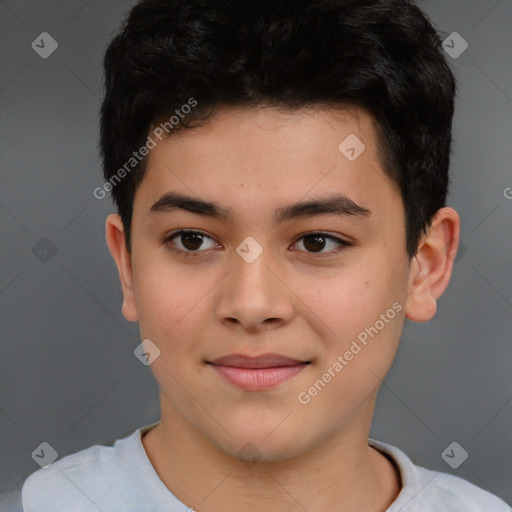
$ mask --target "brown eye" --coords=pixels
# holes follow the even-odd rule
[[[180,235],[182,244],[186,249],[194,251],[200,248],[203,242],[203,236],[197,233],[193,232],[185,232]]]
[[[314,252],[318,252],[322,250],[325,246],[326,242],[326,236],[316,235],[308,235],[303,238],[304,242],[304,247],[309,251]]]
[[[172,234],[164,239],[164,243],[171,249],[176,252],[179,252],[185,254],[201,253],[208,249],[213,248],[217,246],[216,242],[209,236],[202,232],[187,230],[182,230]]]
[[[346,241],[333,236],[328,235],[324,233],[311,233],[303,236],[297,240],[296,244],[302,244],[303,249],[299,247],[299,249],[311,254],[318,254],[318,256],[329,256],[341,251],[346,248],[354,245]]]

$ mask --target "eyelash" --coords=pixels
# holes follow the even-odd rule
[[[185,258],[189,258],[200,257],[204,253],[208,250],[188,251],[184,251],[173,246],[170,243],[173,239],[185,234],[195,233],[204,237],[214,240],[213,238],[204,232],[196,230],[179,230],[163,237],[160,242],[165,245],[166,245],[167,249],[172,252],[180,255]],[[353,244],[344,240],[322,232],[311,232],[302,235],[292,244],[294,245],[304,238],[308,237],[319,236],[335,242],[340,245],[336,248],[324,253],[306,252],[310,255],[313,255],[317,258],[331,257],[335,253],[339,253],[353,245]]]

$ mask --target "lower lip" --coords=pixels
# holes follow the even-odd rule
[[[245,390],[256,391],[270,389],[291,378],[298,374],[307,366],[304,362],[296,365],[279,367],[254,369],[243,368],[219,365],[212,365],[212,367],[231,383]]]

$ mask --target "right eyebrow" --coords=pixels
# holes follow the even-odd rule
[[[223,220],[228,220],[232,215],[230,210],[223,207],[217,203],[200,199],[190,196],[174,192],[169,192],[160,197],[151,207],[149,213],[160,213],[171,212],[175,210],[183,210],[200,215],[207,216]]]

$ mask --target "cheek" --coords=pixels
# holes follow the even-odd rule
[[[158,345],[165,346],[166,350],[177,350],[185,345],[187,340],[195,333],[201,324],[200,320],[205,314],[204,309],[206,305],[204,286],[196,280],[193,285],[190,277],[184,272],[158,262],[140,264],[134,270],[134,287],[140,326],[142,336],[152,339]],[[180,340],[179,344],[171,342],[175,340]]]
[[[358,353],[352,358],[364,364],[374,364],[379,368],[381,360],[384,368],[390,363],[397,347],[403,323],[404,293],[406,281],[406,273],[403,266],[394,260],[392,255],[387,256],[380,251],[380,255],[374,254],[367,258],[361,258],[357,265],[351,265],[344,269],[340,269],[328,279],[320,280],[314,277],[305,280],[303,276],[300,288],[305,303],[320,321],[316,320],[316,324],[321,326],[318,333],[324,340],[324,358],[321,363],[327,367],[331,366],[338,355],[342,355],[351,349],[352,342],[357,341],[361,348],[353,347],[353,351]],[[350,366],[358,366],[351,362]]]
[[[369,320],[381,313],[382,305],[386,303],[385,288],[377,276],[369,275],[369,267],[359,266],[355,268],[351,267],[337,269],[328,276],[319,277],[315,274],[297,276],[293,288],[300,300],[298,304],[303,303],[305,307],[303,314],[315,320],[315,324],[319,325],[319,335],[340,340],[346,339],[356,334],[358,330],[367,325]]]

